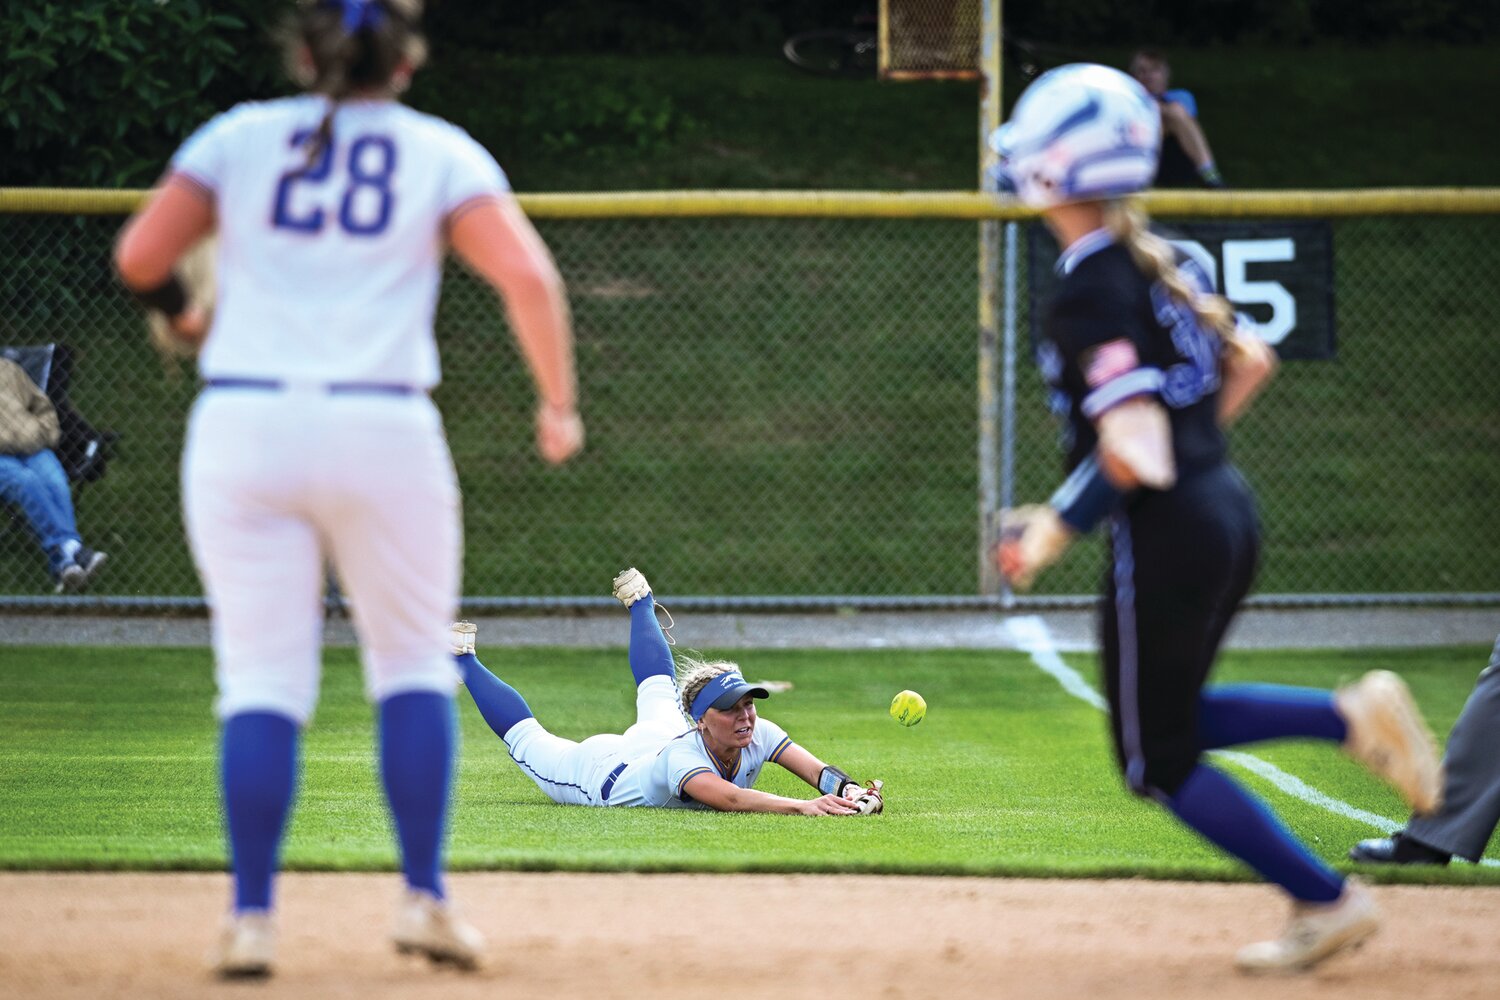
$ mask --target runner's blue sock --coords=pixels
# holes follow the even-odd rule
[[[1177,817],[1208,840],[1246,863],[1265,879],[1282,887],[1298,901],[1323,903],[1338,900],[1344,885],[1340,876],[1312,855],[1260,801],[1213,767],[1199,763],[1167,804]]]
[[[380,703],[380,769],[401,850],[403,869],[408,886],[444,898],[441,876],[443,840],[455,747],[453,700],[449,696],[429,691],[412,691],[391,696]]]
[[[293,719],[271,712],[249,712],[231,716],[223,723],[221,739],[221,779],[233,870],[236,912],[271,909],[273,881],[278,865],[281,839],[294,796],[298,761],[299,727]]]
[[[528,705],[519,693],[484,667],[473,653],[455,655],[455,661],[463,674],[465,684],[481,715],[495,733],[503,739],[506,733],[521,720],[534,717]]]
[[[1325,690],[1267,684],[1220,685],[1205,689],[1200,697],[1198,730],[1201,748],[1211,749],[1289,737],[1322,739],[1340,743],[1348,736],[1346,724],[1335,708],[1332,693]]]
[[[628,658],[637,687],[649,677],[658,675],[675,676],[674,665],[669,645],[656,616],[653,596],[649,593],[630,607],[631,627]]]

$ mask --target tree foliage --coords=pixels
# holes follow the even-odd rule
[[[0,147],[9,151],[0,161],[0,185],[142,186],[153,181],[174,148],[198,124],[239,99],[273,93],[278,85],[278,56],[266,30],[287,6],[282,0],[72,0],[38,3],[14,0],[0,22],[0,51],[6,52],[6,67],[0,79]]]

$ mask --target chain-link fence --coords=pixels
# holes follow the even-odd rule
[[[971,218],[849,218],[828,198],[816,218],[550,218],[564,202],[538,198],[533,210],[567,280],[576,322],[588,450],[564,469],[546,468],[532,452],[531,392],[492,292],[454,265],[447,274],[437,325],[446,378],[438,393],[466,502],[466,593],[484,603],[601,600],[616,569],[639,564],[671,594],[792,603],[985,601],[977,581],[976,226]],[[1491,592],[1500,562],[1500,424],[1498,420],[1500,215],[1348,218],[1331,222],[1337,339],[1332,359],[1291,362],[1233,436],[1233,453],[1260,495],[1266,541],[1260,591],[1298,595]],[[176,469],[186,413],[196,390],[193,373],[168,371],[145,344],[139,314],[111,277],[107,257],[120,217],[0,213],[0,345],[67,344],[73,358],[69,400],[89,423],[118,435],[101,479],[74,488],[83,538],[110,558],[88,597],[126,603],[195,603],[200,592],[183,539]],[[1028,353],[1027,255],[1021,252],[1014,492],[1018,500],[1042,500],[1061,477],[1055,430]],[[25,603],[52,593],[44,558],[15,510],[0,515],[0,600]],[[1093,593],[1102,556],[1085,544],[1043,581],[1042,596]]]
[[[982,0],[881,0],[879,7],[880,54],[879,67],[882,76],[888,79],[972,78],[978,75],[982,34],[981,23],[984,15]]]

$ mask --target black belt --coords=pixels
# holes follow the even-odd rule
[[[607,803],[618,778],[628,766],[627,763],[621,763],[614,768],[607,777],[601,786],[600,795],[602,801]]]
[[[423,391],[411,384],[351,381],[347,382],[334,382],[322,384],[319,388],[331,395],[354,394],[393,395],[402,396],[413,395]],[[264,391],[284,391],[288,383],[275,379],[227,377],[205,379],[205,388],[225,389],[248,389]]]

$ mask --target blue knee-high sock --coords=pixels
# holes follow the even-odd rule
[[[1332,692],[1324,690],[1267,684],[1220,685],[1204,690],[1200,700],[1198,729],[1201,748],[1211,749],[1287,737],[1312,738],[1343,742],[1347,734],[1346,724],[1335,708]]]
[[[401,850],[403,870],[409,887],[429,892],[440,899],[444,896],[441,879],[443,840],[455,746],[453,701],[449,696],[425,690],[394,695],[380,703],[380,758],[381,772]]]
[[[653,596],[648,594],[630,607],[631,627],[628,656],[631,669],[637,686],[649,677],[657,675],[674,676],[674,664],[669,645],[655,614],[655,606]]]
[[[295,792],[298,760],[299,727],[293,719],[271,712],[248,712],[229,717],[223,724],[221,740],[221,782],[233,869],[236,911],[271,909],[272,902],[272,880],[278,868],[280,843]]]
[[[528,705],[517,691],[485,668],[474,654],[455,655],[455,661],[462,672],[465,684],[481,715],[495,733],[503,739],[508,730],[522,720],[534,717]]]
[[[1313,856],[1260,801],[1215,769],[1200,763],[1166,804],[1177,817],[1212,843],[1245,862],[1264,878],[1284,888],[1293,898],[1307,902],[1332,902],[1342,894],[1342,877]]]

